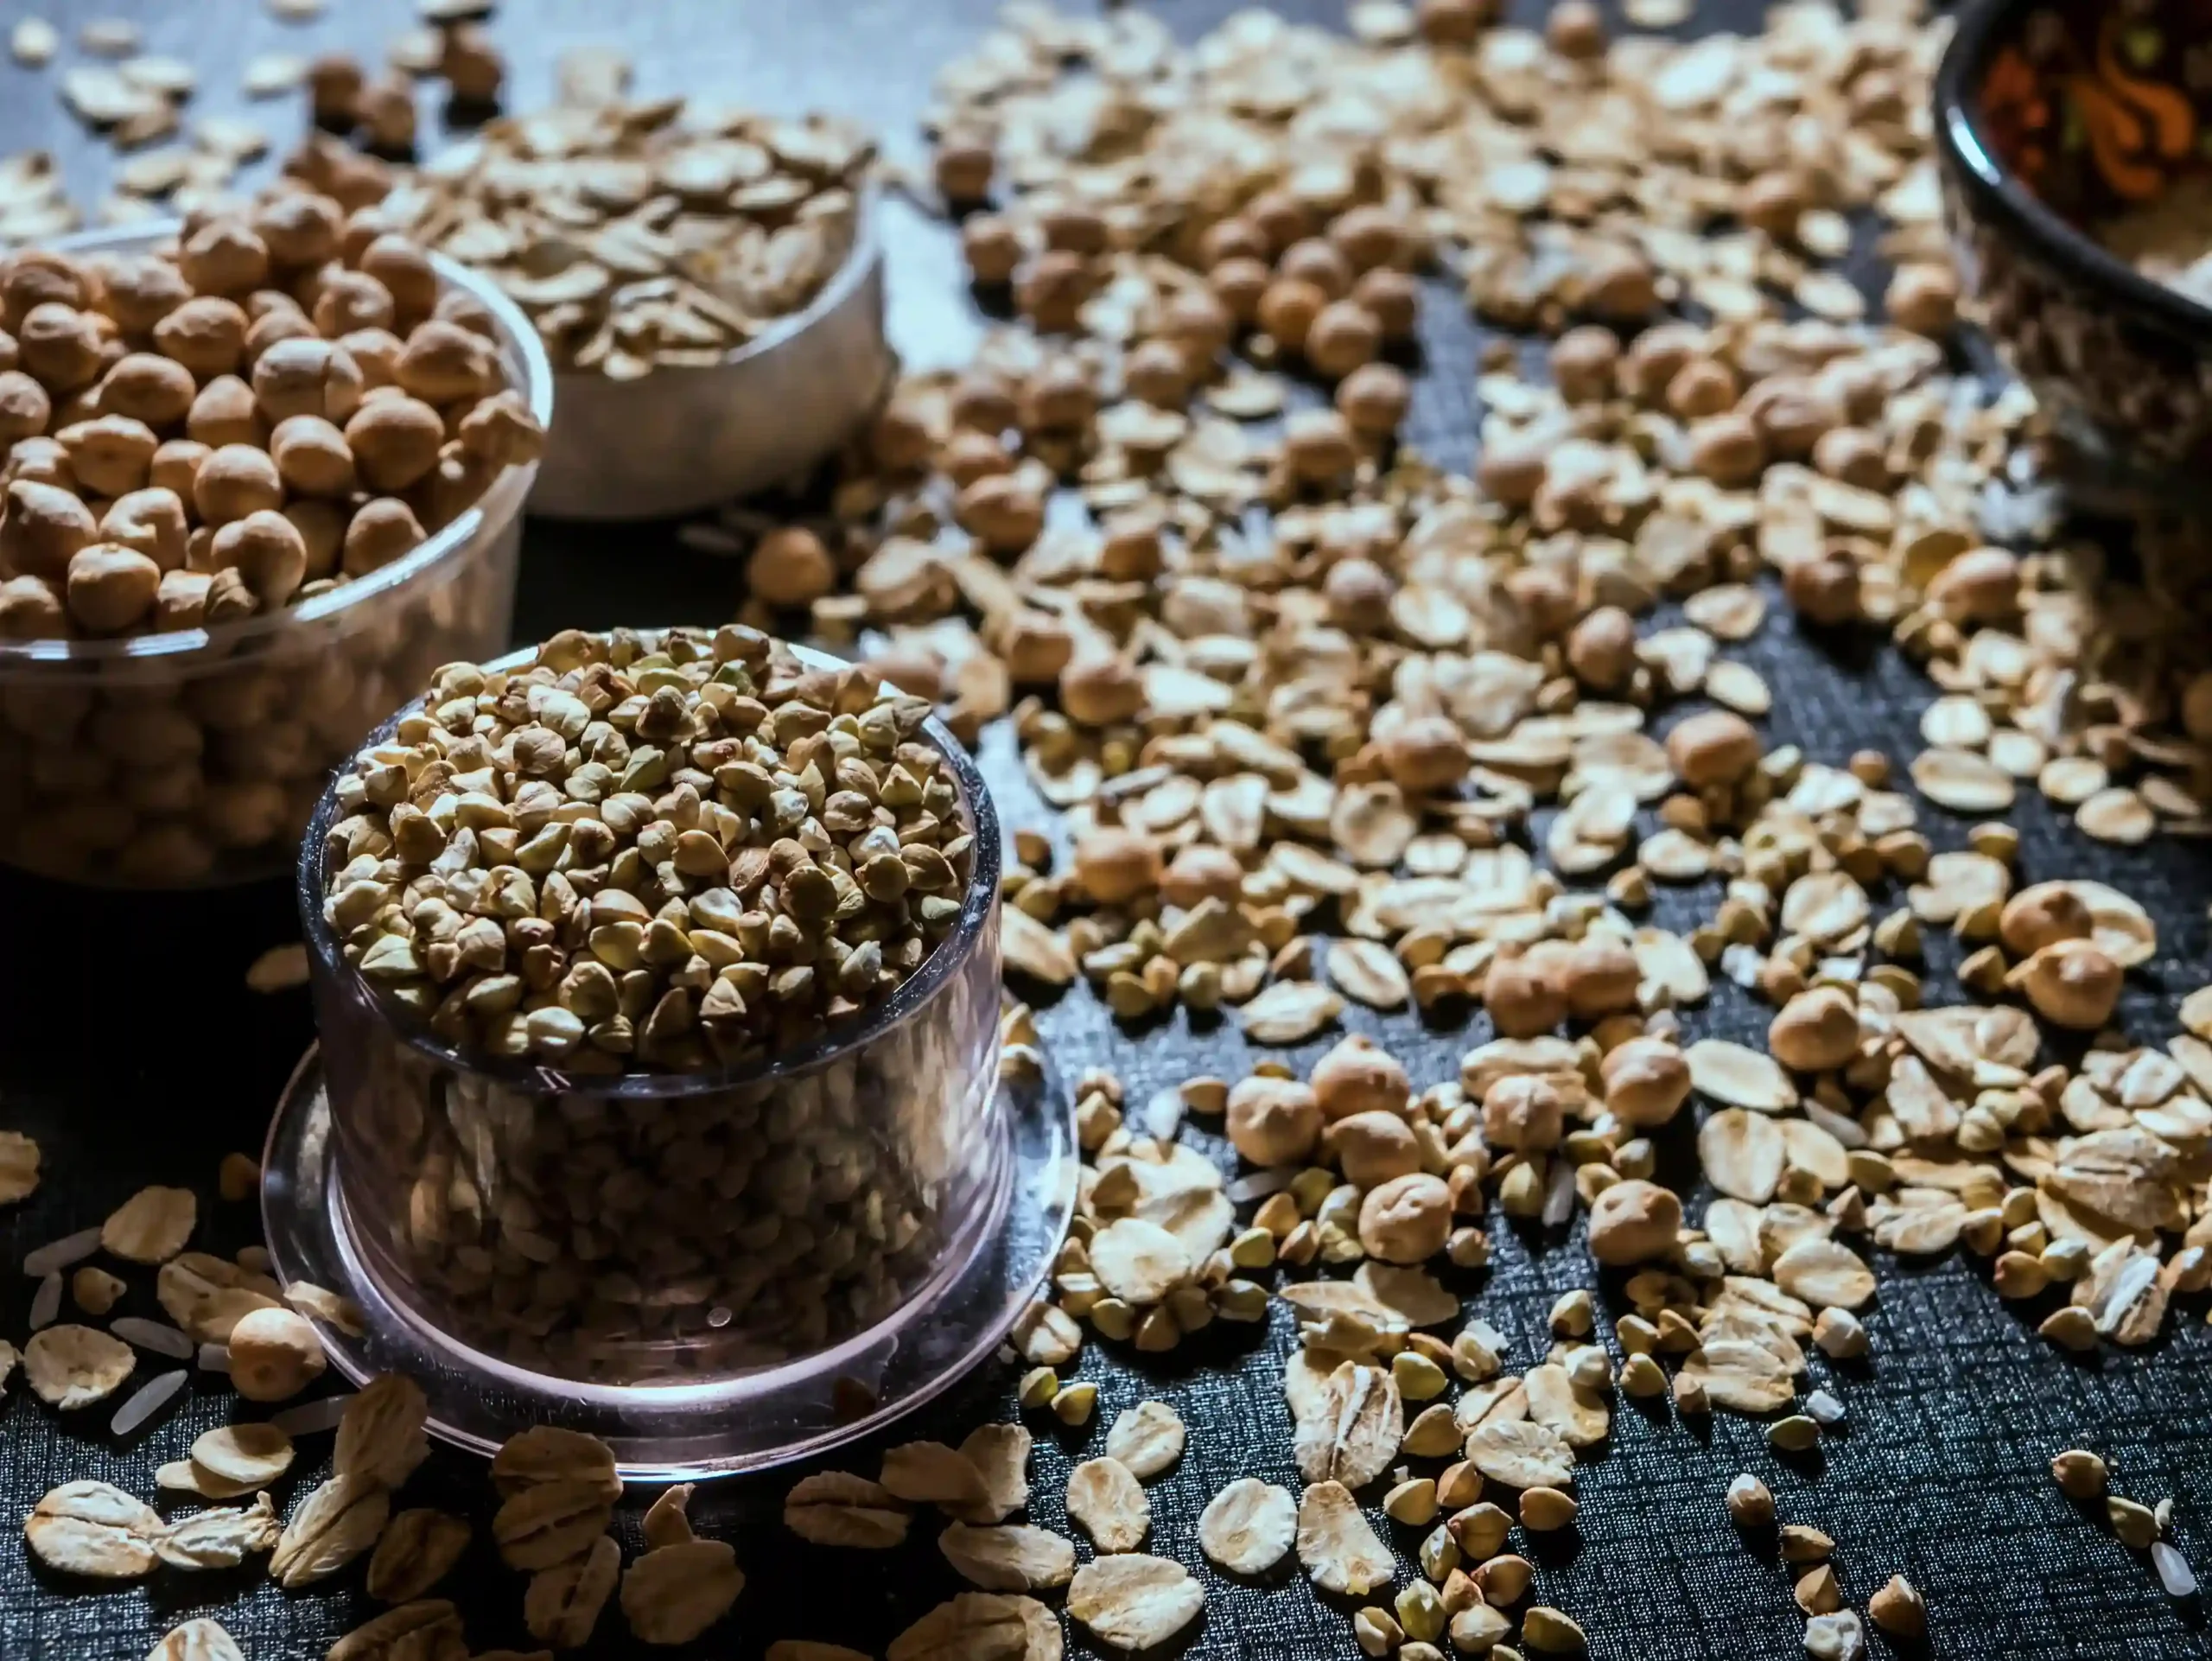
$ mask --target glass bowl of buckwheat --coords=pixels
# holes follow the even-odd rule
[[[1057,1245],[1074,1192],[1066,1111],[1000,1079],[999,825],[978,773],[921,702],[853,667],[736,627],[564,635],[491,665],[451,664],[334,780],[302,849],[299,891],[321,1038],[271,1132],[270,1232],[280,1273],[343,1288],[365,1309],[365,1336],[340,1343],[340,1365],[447,1379],[432,1417],[454,1441],[487,1447],[550,1412],[609,1439],[629,1469],[699,1475],[798,1457],[918,1403],[1004,1339]]]

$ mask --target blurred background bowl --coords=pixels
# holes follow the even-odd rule
[[[636,380],[613,380],[600,373],[563,372],[556,375],[558,410],[530,508],[537,515],[580,520],[651,519],[690,513],[768,487],[803,471],[835,451],[876,408],[897,367],[886,338],[879,200],[872,191],[863,196],[853,248],[814,301],[710,367],[661,367]]]

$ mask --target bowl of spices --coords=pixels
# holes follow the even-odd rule
[[[1936,137],[1948,211],[1987,331],[2051,417],[2074,481],[2126,492],[2148,485],[2170,489],[2212,461],[2212,146],[2205,143],[2212,88],[2201,67],[2212,50],[2212,9],[2174,0],[1982,2],[1964,10],[1936,77]]]
[[[607,1437],[632,1471],[703,1474],[798,1456],[924,1401],[1003,1339],[1056,1248],[1074,1193],[1067,1114],[999,1081],[999,827],[979,775],[919,701],[861,671],[736,627],[564,635],[492,665],[451,664],[331,782],[301,856],[299,888],[321,1040],[271,1131],[269,1235],[283,1275],[342,1288],[365,1312],[361,1334],[333,1334],[341,1368],[442,1379],[433,1419],[455,1441],[486,1448],[547,1416]]]
[[[330,768],[441,662],[492,652],[505,642],[519,550],[520,520],[551,411],[552,378],[533,329],[494,287],[315,193],[293,188],[244,209],[157,228],[96,233],[0,258],[0,861],[48,876],[100,885],[174,888],[262,877],[287,869]]]
[[[855,128],[827,118],[779,119],[700,100],[570,102],[499,122],[415,172],[382,207],[431,247],[482,272],[534,321],[553,363],[562,413],[531,506],[549,517],[605,520],[666,517],[694,511],[789,479],[835,450],[875,407],[894,370],[883,328],[883,275],[867,175],[874,148]]]

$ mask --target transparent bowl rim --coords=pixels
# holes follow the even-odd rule
[[[872,179],[857,189],[855,239],[835,271],[804,308],[779,318],[750,340],[731,348],[715,363],[658,367],[634,381],[610,382],[603,373],[588,370],[561,369],[551,371],[555,381],[571,397],[589,394],[584,389],[650,385],[681,377],[713,375],[767,356],[838,309],[856,290],[882,258],[880,224],[882,193]]]
[[[575,1077],[534,1062],[466,1053],[435,1034],[422,1017],[378,997],[344,955],[324,916],[321,878],[325,836],[336,815],[335,787],[345,769],[336,769],[319,799],[302,843],[296,893],[312,968],[331,987],[410,1048],[438,1066],[505,1084],[527,1095],[596,1098],[618,1101],[658,1101],[707,1095],[803,1076],[862,1048],[918,1015],[950,986],[980,946],[997,902],[1001,861],[1000,821],[977,765],[939,720],[931,716],[922,730],[950,766],[972,821],[972,871],[960,915],[923,964],[882,1003],[862,1011],[792,1053],[739,1066],[681,1072],[643,1072]],[[785,643],[804,663],[836,671],[853,666],[845,660],[804,646]],[[419,696],[378,728],[359,748],[388,741],[403,716],[423,707]],[[509,670],[528,664],[537,648],[524,646],[485,666]]]
[[[475,504],[402,558],[292,607],[213,627],[157,632],[110,639],[55,638],[0,641],[0,671],[16,665],[117,664],[187,657],[213,649],[229,650],[249,641],[281,634],[295,627],[340,617],[409,583],[416,576],[471,545],[486,527],[486,505],[509,492],[516,479],[532,476],[536,463],[512,463],[491,482]],[[442,254],[427,256],[442,284],[463,290],[486,309],[523,372],[521,390],[541,429],[550,430],[555,377],[535,327],[496,286]],[[181,221],[168,221],[78,233],[45,245],[54,251],[73,254],[124,251],[155,245],[181,233]],[[518,494],[502,525],[522,510]]]

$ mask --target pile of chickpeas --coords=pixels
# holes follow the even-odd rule
[[[254,616],[387,565],[474,504],[505,466],[537,456],[543,436],[519,393],[507,387],[486,312],[464,291],[444,292],[420,247],[386,229],[372,208],[346,217],[330,198],[293,190],[242,214],[211,217],[189,226],[175,249],[126,254],[16,253],[0,276],[0,442],[8,445],[0,537],[0,635],[19,639],[198,627]]]
[[[63,875],[159,883],[200,880],[228,852],[282,843],[298,833],[320,777],[441,661],[494,648],[505,628],[508,582],[467,554],[420,576],[366,613],[225,640],[225,627],[270,615],[391,565],[478,503],[507,468],[537,458],[543,431],[504,366],[490,313],[467,291],[442,288],[427,257],[371,207],[347,213],[330,196],[293,188],[247,208],[194,217],[171,246],[76,255],[24,250],[0,266],[0,642],[99,639],[207,628],[208,644],[126,664],[96,652],[81,661],[0,652],[0,857]]]

